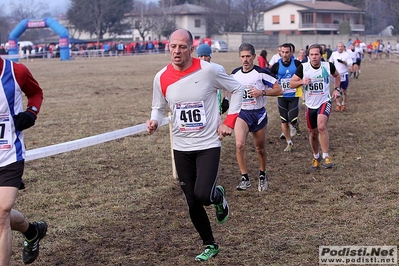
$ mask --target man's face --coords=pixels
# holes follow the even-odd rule
[[[342,53],[344,51],[344,47],[343,43],[338,43],[337,47],[337,51],[340,53]]]
[[[291,56],[291,52],[290,48],[286,47],[281,47],[280,55],[282,59],[283,62],[288,62],[290,60]]]
[[[199,56],[198,58],[205,61],[210,62],[211,62],[211,57],[208,55],[202,55],[204,56]]]
[[[183,30],[178,30],[174,32],[170,38],[170,52],[171,60],[176,69],[180,70],[184,70],[188,68],[191,64],[191,53],[193,52],[194,48],[190,43],[189,37],[187,32]]]
[[[251,55],[250,51],[241,51],[239,55],[243,69],[245,72],[249,71],[253,68],[254,64],[255,55]]]
[[[306,57],[306,54],[304,50],[300,50],[299,53],[299,58],[303,59],[304,58]]]
[[[309,56],[312,66],[316,67],[320,66],[320,64],[322,56],[319,48],[311,48],[309,51]]]

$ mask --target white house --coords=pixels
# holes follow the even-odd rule
[[[210,11],[205,7],[199,6],[186,3],[186,4],[172,6],[165,8],[161,8],[157,13],[162,14],[175,21],[176,28],[184,28],[190,31],[195,39],[201,39],[206,37],[206,15]],[[135,22],[139,22],[142,16],[155,16],[152,14],[138,14],[132,13],[127,15],[133,22],[133,28],[132,39],[135,41],[143,40],[142,39],[137,29],[134,29]],[[158,37],[155,33],[150,31],[146,37],[148,41]],[[162,36],[165,38],[168,36]]]
[[[353,33],[361,35],[365,28],[362,21],[363,10],[337,1],[318,1],[314,0],[302,1],[288,0],[275,5],[264,11],[264,32],[269,35],[288,34],[336,34],[339,28],[339,24],[343,21],[349,21]]]

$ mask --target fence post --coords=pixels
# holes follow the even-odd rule
[[[170,143],[171,151],[172,170],[172,177],[175,179],[177,179],[177,175],[176,170],[174,157],[173,148],[173,144],[172,127],[172,119],[171,112],[168,112],[168,116],[170,117],[169,124]]]

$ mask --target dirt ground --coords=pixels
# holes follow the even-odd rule
[[[334,169],[310,171],[312,157],[305,128],[303,107],[300,114],[303,134],[294,138],[295,150],[291,153],[282,152],[287,144],[279,138],[281,131],[275,98],[268,98],[267,169],[270,179],[270,189],[262,193],[256,191],[258,165],[251,135],[247,144],[249,167],[253,185],[248,191],[236,191],[240,176],[235,154],[234,137],[225,138],[223,142],[219,183],[225,187],[231,211],[229,220],[221,226],[215,222],[213,206],[207,207],[215,237],[221,248],[219,255],[203,265],[282,265],[318,265],[318,246],[323,245],[398,245],[399,223],[398,197],[399,119],[398,104],[399,60],[395,55],[392,59],[364,60],[359,79],[351,79],[346,113],[333,113],[328,124],[330,136],[330,153],[335,163]],[[20,193],[15,207],[32,220],[46,220],[49,226],[47,235],[41,243],[40,256],[33,265],[149,265],[195,265],[194,257],[203,250],[202,244],[190,221],[185,201],[177,181],[173,179],[168,127],[164,125],[152,136],[142,133],[86,148],[27,162],[24,178],[27,188]],[[77,59],[64,62],[55,59],[24,61],[43,88],[45,97],[36,125],[26,132],[26,145],[28,150],[100,134],[144,123],[149,118],[152,95],[152,81],[155,74],[170,61],[166,54],[128,57]],[[213,61],[222,64],[228,72],[240,64],[236,53],[214,54]],[[14,232],[12,265],[22,265],[21,253],[23,240],[20,233]]]

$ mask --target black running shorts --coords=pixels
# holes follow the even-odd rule
[[[4,167],[0,167],[0,187],[15,187],[20,188],[22,177],[24,170],[24,160],[21,160],[5,166]]]

